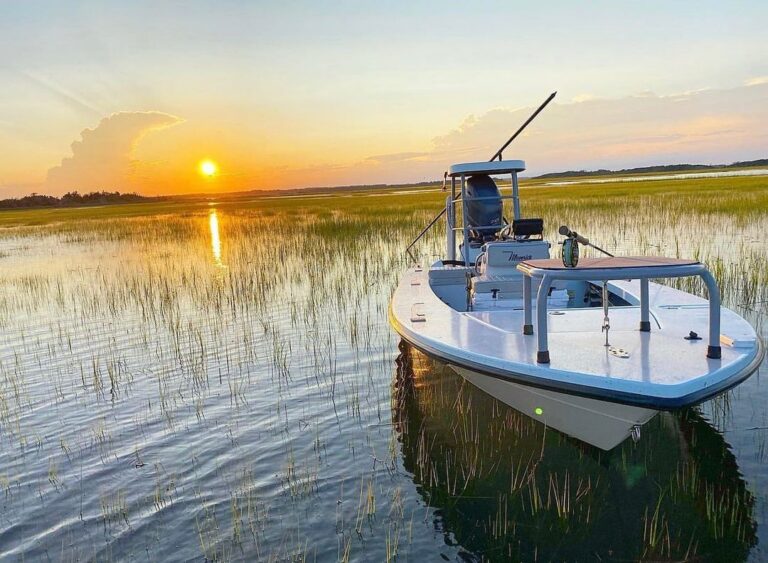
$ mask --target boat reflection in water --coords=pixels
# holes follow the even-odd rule
[[[426,503],[439,511],[436,523],[450,543],[457,543],[480,560],[718,560],[737,561],[746,559],[756,540],[756,526],[753,516],[753,496],[748,490],[726,441],[695,409],[663,414],[644,427],[642,438],[637,444],[628,441],[607,453],[549,429],[501,403],[459,378],[452,370],[402,342],[393,395],[393,417],[402,445],[404,467],[409,471]]]

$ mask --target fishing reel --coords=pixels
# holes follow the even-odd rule
[[[612,254],[593,244],[586,238],[571,230],[565,224],[559,228],[558,233],[566,237],[562,244],[561,253],[563,264],[566,268],[576,268],[579,258],[579,243],[593,248],[610,257],[614,257]]]
[[[567,268],[574,268],[577,266],[579,258],[579,244],[575,237],[567,237],[562,243],[561,254],[563,265]]]

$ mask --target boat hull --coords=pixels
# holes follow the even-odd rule
[[[633,433],[633,429],[638,428],[653,418],[659,411],[641,407],[626,405],[566,394],[519,384],[477,372],[457,365],[449,364],[452,369],[473,385],[525,415],[559,431],[604,450],[610,450],[624,441]]]
[[[638,330],[640,281],[609,281],[608,290],[629,304],[611,308],[611,343],[617,353],[605,346],[605,335],[601,329],[604,315],[601,307],[560,307],[548,313],[549,364],[537,362],[537,338],[524,330],[524,311],[512,307],[484,310],[464,309],[468,283],[448,269],[449,276],[429,278],[433,270],[417,268],[407,270],[390,300],[389,322],[405,341],[423,352],[451,366],[474,385],[526,415],[568,435],[606,450],[613,448],[632,434],[632,429],[650,420],[656,412],[687,407],[710,399],[739,384],[758,368],[763,357],[761,342],[750,324],[736,313],[721,307],[721,334],[734,338],[734,345],[723,345],[720,359],[707,357],[707,340],[683,338],[693,332],[704,334],[708,329],[709,302],[697,296],[654,283],[649,284],[651,331]]]

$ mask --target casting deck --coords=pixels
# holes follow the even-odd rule
[[[452,364],[512,382],[609,401],[658,409],[672,409],[694,404],[736,385],[753,372],[762,358],[759,340],[751,326],[737,314],[725,308],[721,309],[721,334],[732,340],[734,345],[722,345],[722,358],[708,358],[709,301],[654,282],[649,284],[648,304],[652,331],[639,331],[641,283],[637,280],[608,282],[610,291],[623,297],[632,306],[611,308],[610,345],[627,351],[629,358],[613,356],[604,345],[603,308],[562,308],[549,310],[547,317],[551,361],[547,364],[537,363],[537,336],[523,334],[524,310],[459,311],[442,302],[430,287],[427,269],[413,268],[405,274],[392,299],[390,318],[397,331],[415,346]],[[691,331],[702,334],[703,340],[684,340]]]

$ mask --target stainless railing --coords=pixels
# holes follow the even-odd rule
[[[410,251],[413,246],[420,240],[439,219],[446,213],[447,207],[442,209],[438,215],[431,221],[408,246],[405,251],[415,264],[417,261],[416,259]]]
[[[409,256],[414,263],[419,262],[411,252],[411,250],[421,239],[446,213],[448,205],[439,212],[405,249],[405,253]],[[465,198],[458,197],[450,202],[454,204],[459,203],[464,204],[464,202],[473,201],[508,200],[513,200],[513,204],[517,205],[518,196],[512,194],[506,195]],[[501,229],[505,225],[472,225],[471,229],[487,229],[499,227]],[[465,231],[466,227],[462,224],[461,226],[450,225],[450,229],[454,232]],[[463,212],[461,215],[463,224]]]

